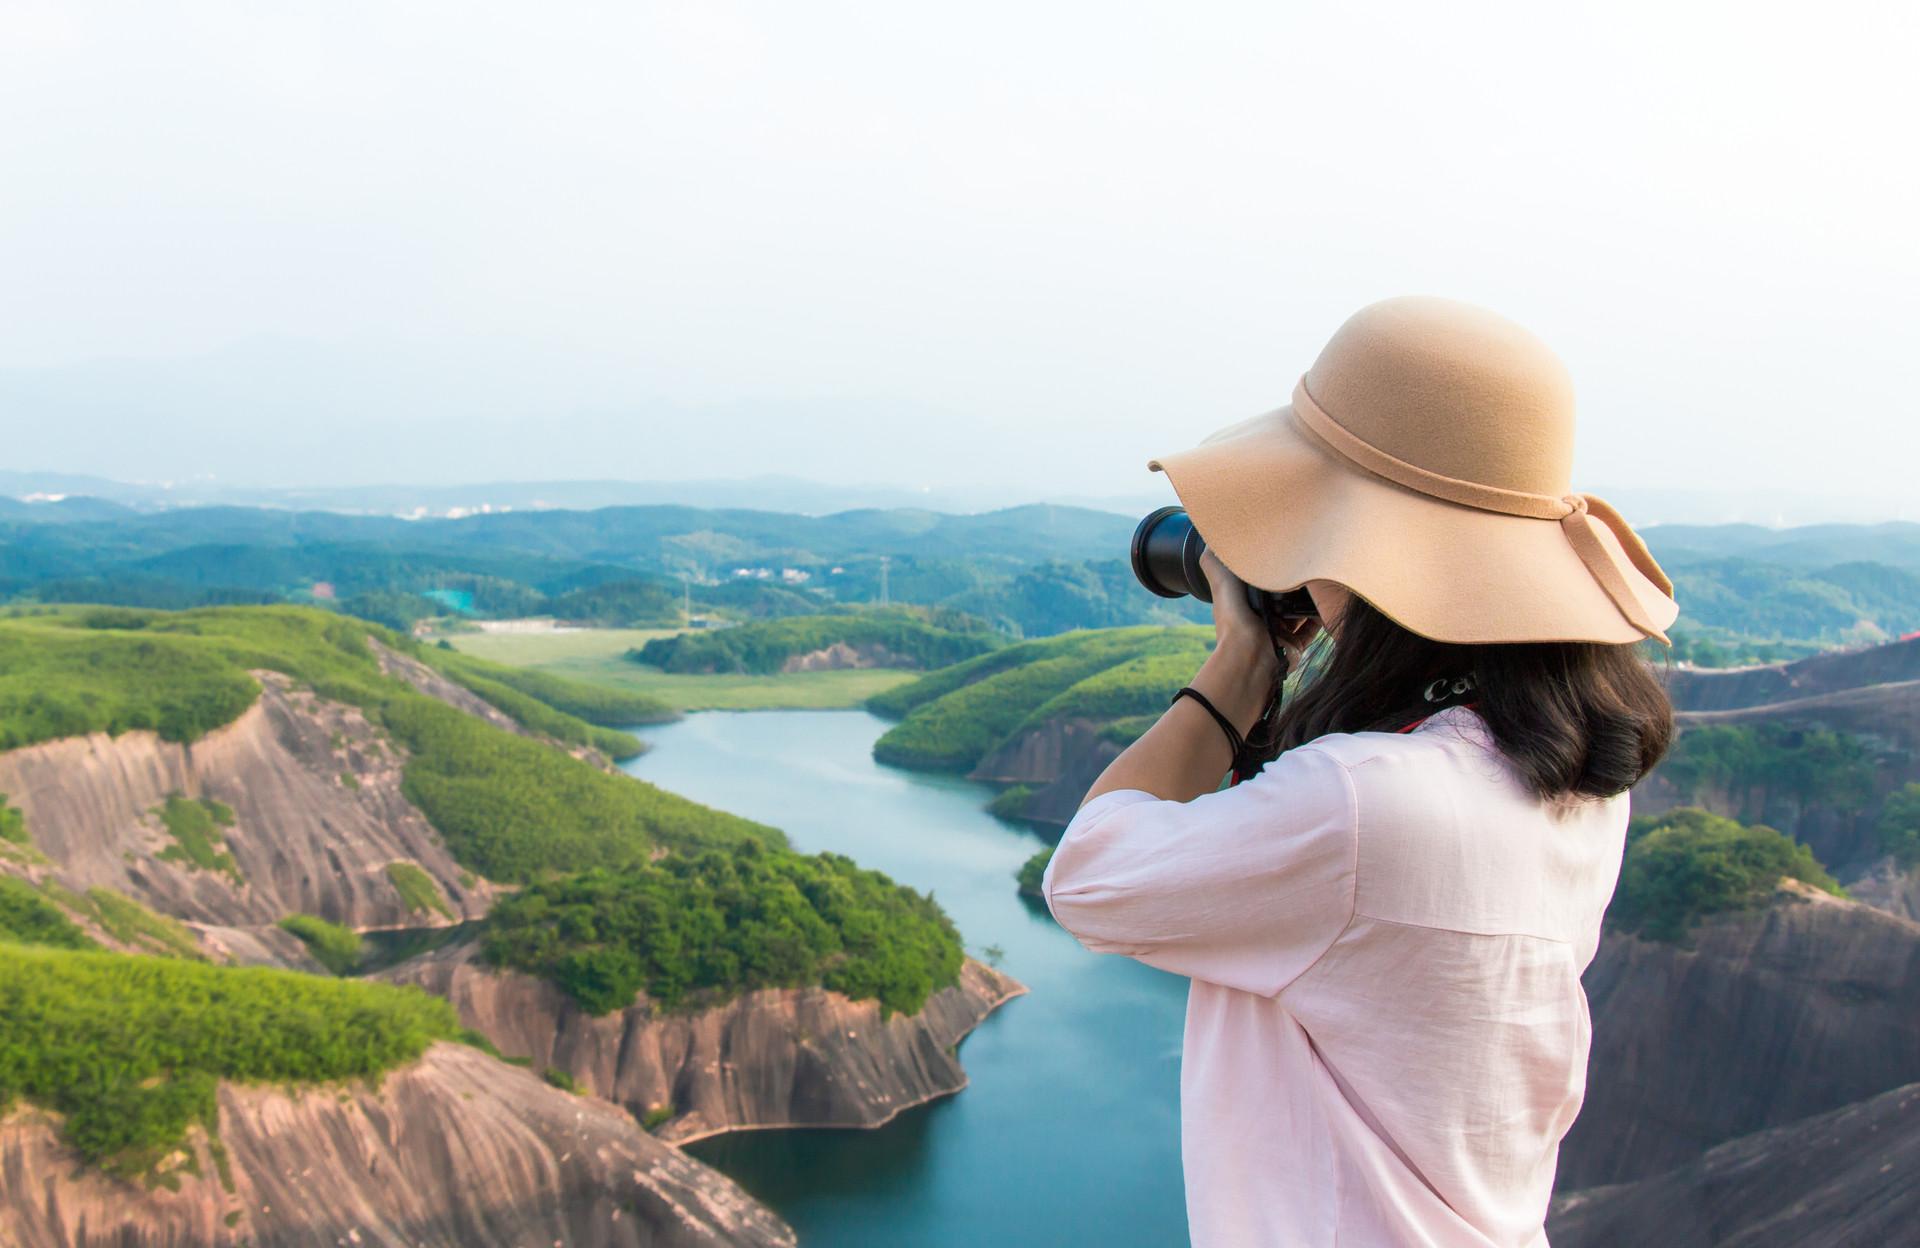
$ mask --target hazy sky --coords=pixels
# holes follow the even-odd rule
[[[0,464],[151,480],[202,474],[263,484],[793,474],[823,479],[1110,494],[1153,487],[1143,461],[1280,402],[1339,320],[1373,298],[1416,291],[1481,301],[1535,328],[1572,366],[1581,402],[1580,485],[1856,492],[1901,508],[1915,470],[1920,362],[1920,9],[1910,3],[1041,3],[272,3],[0,3]]]

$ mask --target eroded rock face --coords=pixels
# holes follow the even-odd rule
[[[1562,1148],[1558,1181],[1563,1191],[1640,1179],[1695,1160],[1704,1150],[1737,1137],[1837,1108],[1920,1079],[1920,925],[1787,881],[1773,904],[1759,911],[1713,917],[1693,929],[1690,949],[1609,933],[1585,978],[1594,1028],[1587,1099]]]
[[[783,673],[803,671],[879,668],[917,669],[925,666],[921,661],[910,656],[900,655],[879,643],[852,644],[844,641],[837,641],[825,647],[805,653],[792,655],[783,661],[779,670]]]
[[[399,792],[405,752],[374,729],[358,709],[319,698],[276,672],[256,672],[263,694],[238,720],[184,746],[143,731],[56,740],[0,754],[0,791],[23,810],[30,835],[58,881],[77,891],[104,885],[189,923],[230,928],[263,928],[296,911],[359,928],[414,926],[444,921],[436,913],[412,914],[386,874],[390,862],[414,862],[432,877],[457,917],[479,917],[491,903],[493,888],[460,870],[422,814]],[[153,812],[171,794],[216,799],[234,810],[234,825],[220,830],[241,878],[159,858],[174,842]]]
[[[1920,1084],[1909,1084],[1833,1112],[1719,1145],[1694,1162],[1640,1182],[1570,1193],[1557,1199],[1547,1228],[1554,1248],[1614,1248],[1621,1245],[1659,1245],[1663,1248],[1856,1248],[1912,1242],[1920,1210]]]
[[[783,1221],[717,1172],[648,1135],[618,1107],[561,1092],[533,1075],[463,1046],[442,1043],[413,1065],[387,1075],[378,1091],[224,1086],[220,1091],[219,1139],[228,1157],[229,1191],[204,1140],[196,1140],[200,1176],[182,1175],[178,1192],[117,1180],[79,1162],[61,1143],[47,1115],[23,1110],[0,1125],[0,1224],[6,1243],[17,1248],[186,1248],[212,1245],[321,1246],[344,1244],[470,1248],[481,1245],[739,1246],[792,1248],[796,1237]]]
[[[1074,718],[1051,720],[1011,741],[981,761],[968,778],[994,783],[1030,785],[1033,789],[1018,813],[1022,819],[1065,829],[1089,788],[1124,747],[1099,735],[1105,723],[1097,720]]]
[[[1831,652],[1788,663],[1729,670],[1695,669],[1671,672],[1666,683],[1677,708],[1683,711],[1709,711],[1753,707],[1875,685],[1920,680],[1920,639],[1848,651]]]
[[[658,1014],[645,1002],[598,1019],[583,1012],[562,991],[531,975],[494,971],[477,962],[472,944],[438,950],[384,972],[382,978],[415,984],[452,1001],[465,1025],[479,1031],[510,1056],[532,1058],[532,1068],[557,1067],[572,1076],[580,1088],[624,1106],[638,1118],[665,1106],[674,1112],[657,1133],[679,1143],[736,1128],[787,1126],[879,1126],[903,1109],[962,1089],[967,1081],[955,1050],[960,1040],[1000,1004],[1027,991],[1019,982],[971,959],[963,965],[960,982],[931,996],[919,1014],[880,1020],[878,1002],[853,1000],[821,988],[757,990],[716,1008],[692,1015]]]

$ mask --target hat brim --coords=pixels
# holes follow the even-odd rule
[[[1282,592],[1319,578],[1342,585],[1412,632],[1439,641],[1462,644],[1549,641],[1638,642],[1648,635],[1623,614],[1573,548],[1560,522],[1498,513],[1448,502],[1387,481],[1339,456],[1302,428],[1290,405],[1217,430],[1193,448],[1150,459],[1148,468],[1164,472],[1200,534],[1228,568],[1251,585]],[[1583,516],[1649,618],[1663,631],[1679,613],[1675,601],[1637,569],[1608,525]]]

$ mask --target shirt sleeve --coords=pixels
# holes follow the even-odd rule
[[[1184,802],[1165,800],[1138,789],[1112,790],[1084,804],[1069,823],[1042,878],[1042,894],[1055,919],[1090,951],[1123,954],[1166,971],[1274,997],[1312,965],[1350,921],[1354,911],[1358,810],[1354,789],[1344,763],[1322,751],[1305,747],[1285,752],[1246,782]]]

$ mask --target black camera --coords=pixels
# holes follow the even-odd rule
[[[1183,507],[1166,505],[1148,514],[1136,528],[1131,544],[1131,566],[1139,582],[1157,596],[1172,598],[1190,595],[1203,602],[1211,602],[1211,588],[1200,562],[1207,546]],[[1314,617],[1317,609],[1305,588],[1277,593],[1247,584],[1247,600],[1255,613],[1265,617],[1270,599],[1274,615],[1282,620],[1295,621]]]

